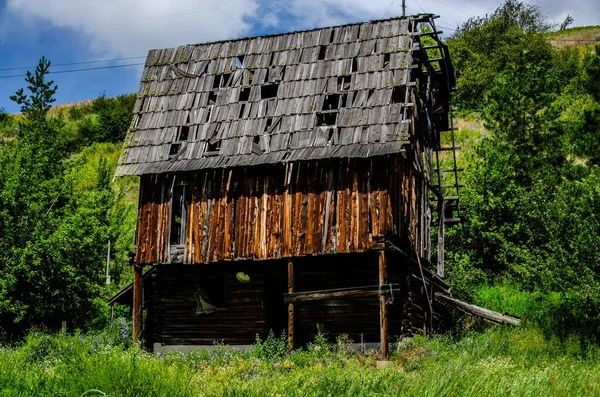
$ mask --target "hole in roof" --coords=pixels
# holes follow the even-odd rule
[[[271,52],[270,57],[269,64],[267,65],[271,66],[274,66],[274,60],[275,52]]]
[[[180,128],[179,137],[178,141],[187,141],[189,134],[189,126],[181,126]]]
[[[177,154],[179,151],[181,147],[181,144],[177,143],[175,144],[171,144],[169,152],[169,158],[170,158]]]
[[[254,72],[252,70],[248,70],[248,84],[252,84],[254,77]]]
[[[374,94],[375,90],[376,89],[369,89],[367,99],[367,105],[369,105],[369,102]]]
[[[221,83],[222,75],[215,75],[213,79],[213,89],[219,88]]]
[[[337,121],[337,112],[330,112],[326,113],[317,113],[317,126],[335,126]]]
[[[339,107],[344,108],[345,108],[347,104],[347,102],[348,94],[343,94],[341,97],[341,106]]]
[[[272,125],[273,120],[270,116],[269,118],[267,118],[264,130],[264,132],[267,132]]]
[[[325,96],[325,100],[324,101],[322,110],[325,111],[335,110],[339,109],[340,101],[340,95],[338,94],[331,94]]]
[[[240,89],[239,101],[248,101],[249,99],[250,91],[250,87],[245,87]]]
[[[208,71],[209,65],[212,63],[210,62],[212,61],[208,60],[204,67],[203,72],[204,73],[205,73]]]
[[[261,88],[261,99],[275,98],[277,96],[279,84],[269,84],[267,85],[262,85]]]
[[[390,62],[390,58],[391,54],[389,53],[385,53],[384,55],[383,68],[387,68],[388,67]]]
[[[332,29],[331,32],[329,42],[332,43],[334,42],[335,34],[335,29]]]
[[[356,57],[355,56],[352,60],[351,73],[357,72],[358,70],[358,61]]]
[[[252,153],[257,154],[261,154],[265,153],[266,150],[261,147],[260,142],[260,137],[259,135],[255,135],[253,139],[252,149]]]
[[[260,144],[260,137],[259,135],[255,135],[253,139],[253,143],[256,144]]]
[[[378,53],[377,52],[377,42],[376,40],[373,46],[373,50],[372,48],[371,55]]]
[[[222,75],[221,83],[221,87],[225,87],[229,85],[231,76],[231,73],[226,73]]]
[[[205,155],[208,156],[213,156],[218,155],[221,147],[221,140],[215,140],[213,141],[208,141],[207,143]]]
[[[326,55],[326,46],[322,45],[321,47],[320,45],[319,51],[318,60],[324,60]]]
[[[392,91],[391,99],[391,103],[403,103],[406,99],[406,87],[404,86],[395,86]]]
[[[210,122],[212,110],[212,106],[209,106],[207,112],[207,116],[205,122]]]
[[[209,91],[208,96],[208,103],[209,105],[213,105],[216,103],[217,99],[217,95],[216,91]]]
[[[338,76],[338,90],[341,91],[348,91],[350,88],[351,78],[350,74],[345,76]]]
[[[335,130],[334,128],[330,128],[328,133],[327,146],[332,146],[330,145],[334,144],[334,136]]]
[[[245,107],[246,104],[244,103],[242,103],[240,107],[240,111],[239,116],[238,118],[242,119],[244,115]]]
[[[244,57],[243,55],[240,55],[236,57],[236,67],[239,68],[244,68],[244,63],[243,65]]]

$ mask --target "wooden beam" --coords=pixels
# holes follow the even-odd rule
[[[445,245],[444,247],[445,219],[444,213],[445,211],[444,204],[444,200],[439,200],[438,205],[438,241],[437,264],[437,274],[440,278],[444,278],[444,257]]]
[[[382,360],[388,360],[388,328],[387,305],[387,298],[385,295],[381,294],[379,298],[380,302],[380,328],[381,350]],[[379,285],[381,289],[387,283],[387,267],[385,255],[385,251],[380,251],[379,256]]]
[[[138,265],[133,265],[134,274],[133,289],[133,304],[132,308],[133,318],[133,339],[134,343],[141,341],[142,331],[142,323],[143,319],[142,304],[142,291],[143,287],[142,272],[142,267]]]
[[[288,306],[288,341],[289,349],[293,350],[295,345],[294,344],[294,303],[289,301]],[[291,259],[288,262],[288,294],[292,294],[294,292],[295,282],[294,269],[294,265]]]
[[[470,304],[452,297],[439,293],[435,293],[434,297],[438,301],[452,306],[466,313],[477,316],[497,324],[509,324],[518,326],[521,322],[521,320],[517,318],[499,313],[494,311]]]
[[[307,301],[326,300],[342,298],[367,297],[384,295],[382,296],[387,296],[393,293],[399,293],[400,289],[398,284],[387,284],[382,286],[377,285],[373,286],[358,287],[335,289],[289,293],[284,295],[284,301],[287,303],[294,302]]]

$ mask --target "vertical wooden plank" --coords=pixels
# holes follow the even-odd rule
[[[294,303],[289,302],[288,305],[288,345],[290,350],[293,350],[295,345],[294,340],[295,333],[294,332]],[[291,259],[288,262],[288,293],[293,293],[295,288],[294,264]]]
[[[292,195],[293,195],[291,182],[293,169],[293,163],[287,163],[285,169],[285,184],[283,196],[284,205],[283,222],[283,231],[282,256],[287,257],[291,255],[292,237],[293,233],[292,232]]]
[[[223,247],[222,248],[222,259],[232,259],[232,251],[231,247],[232,243],[232,233],[233,223],[234,207],[235,203],[233,197],[232,188],[233,170],[231,169],[226,170],[226,184],[223,198],[225,211],[224,218]]]
[[[134,272],[132,314],[133,312],[133,339],[134,343],[141,341],[142,331],[142,323],[143,319],[142,306],[142,291],[143,287],[142,266],[134,264],[132,260],[130,263],[132,266]]]
[[[350,218],[350,250],[355,253],[358,249],[360,210],[359,205],[359,196],[358,177],[360,164],[357,161],[351,160],[351,165],[350,169],[352,170],[351,191]]]
[[[325,178],[326,178],[325,183],[323,186],[327,186],[326,193],[325,211],[323,224],[322,239],[322,254],[327,253],[331,245],[332,235],[332,226],[335,213],[334,204],[332,199],[333,197],[334,168],[329,164]]]
[[[380,334],[381,350],[382,360],[388,360],[388,327],[387,300],[386,296],[381,293],[379,297],[380,309]],[[387,284],[387,266],[386,262],[385,251],[379,251],[379,287],[380,291],[384,289],[384,284]]]

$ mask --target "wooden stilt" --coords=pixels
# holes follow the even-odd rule
[[[294,344],[294,303],[290,302],[288,305],[288,341],[289,349],[293,350],[295,345]],[[290,294],[294,292],[295,279],[294,276],[294,265],[292,260],[288,260],[288,293]]]
[[[142,267],[138,265],[133,266],[134,271],[133,290],[133,305],[132,309],[133,313],[133,341],[137,342],[141,340],[143,315],[142,308],[142,288],[143,290],[142,271],[143,273]]]
[[[380,294],[379,298],[380,302],[380,330],[381,350],[382,360],[388,360],[388,329],[387,306],[386,302],[387,298],[384,294]],[[380,251],[379,256],[379,282],[380,290],[383,289],[383,285],[387,283],[387,267],[385,255],[385,251]]]

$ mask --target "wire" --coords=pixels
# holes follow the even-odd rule
[[[454,6],[444,2],[440,0],[434,0],[437,1],[439,3],[456,10],[472,17],[476,17],[476,16],[463,10],[458,8]]]
[[[135,63],[133,64],[115,65],[99,67],[89,68],[76,69],[57,71],[51,71],[47,74],[61,74],[78,72],[98,70],[105,69],[109,69],[125,67],[144,65],[146,63]],[[10,75],[0,76],[0,79],[5,79],[22,77],[26,77],[28,74],[23,74],[19,75]]]
[[[426,12],[417,0],[414,0],[415,2],[423,12],[423,13],[427,13]]]
[[[146,56],[135,56],[137,57],[132,57],[120,58],[100,60],[95,60],[76,62],[57,64],[50,65],[54,67],[63,66],[68,66],[84,64],[112,62],[137,59],[146,58]],[[34,69],[38,66],[30,66],[26,67],[17,67],[0,69],[0,71],[7,71],[27,69]]]
[[[393,0],[388,7],[382,16],[382,19],[386,17],[384,16],[388,13],[395,1],[396,0]]]

